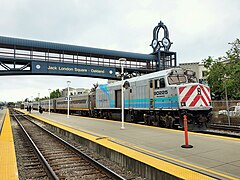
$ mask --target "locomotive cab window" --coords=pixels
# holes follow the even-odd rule
[[[160,82],[158,78],[156,81],[155,79],[155,89],[159,89],[160,87]]]
[[[159,78],[161,79],[158,79],[154,81],[155,83],[155,89],[165,88],[165,82],[164,78]]]
[[[186,83],[186,77],[183,75],[169,75],[167,79],[168,79],[168,81],[169,85],[176,84]]]

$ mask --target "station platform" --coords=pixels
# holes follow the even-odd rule
[[[86,138],[92,138],[93,141],[97,141],[97,139],[104,139],[104,141],[97,142],[116,149],[117,151],[166,172],[182,179],[240,179],[240,139],[227,137],[189,132],[189,144],[193,145],[193,148],[189,149],[181,148],[184,143],[184,132],[182,131],[162,128],[129,123],[125,123],[125,129],[121,129],[121,122],[117,121],[75,116],[70,116],[68,119],[66,115],[46,112],[42,114],[36,111],[34,111],[30,114],[28,112],[21,110],[23,112],[41,120],[58,126],[68,131],[71,131],[81,136],[86,136]]]
[[[0,179],[7,180],[11,179],[13,180],[18,179],[18,174],[16,158],[15,150],[14,146],[14,142],[13,138],[11,125],[10,120],[9,111],[6,109],[4,109],[0,111],[0,125],[2,125],[2,128],[0,132],[0,163],[1,161],[0,170]]]

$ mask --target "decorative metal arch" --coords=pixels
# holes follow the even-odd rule
[[[152,46],[153,50],[153,52],[157,52],[161,50],[163,47],[164,51],[168,51],[169,51],[169,50],[171,46],[172,42],[170,42],[169,36],[169,32],[166,25],[165,25],[161,20],[155,28],[154,27],[153,34],[153,38],[152,42],[150,46]],[[158,38],[159,32],[161,28],[164,30],[164,36],[160,41]]]

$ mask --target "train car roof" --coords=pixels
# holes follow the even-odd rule
[[[165,76],[169,74],[171,72],[173,71],[171,70],[182,70],[182,68],[170,68],[172,69],[163,70],[147,74],[140,76],[135,77],[127,79],[124,80],[127,81],[131,83],[132,82],[144,80],[146,80],[156,77]],[[107,84],[100,84],[99,86],[104,85],[108,85],[109,87],[119,85],[121,85],[122,81],[121,83],[121,80],[113,83]],[[98,89],[100,87],[96,88]]]

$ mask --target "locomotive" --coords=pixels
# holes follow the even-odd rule
[[[138,123],[139,122],[144,122],[144,124],[170,128],[183,128],[183,116],[187,114],[188,126],[189,130],[194,131],[206,129],[210,123],[212,106],[211,104],[210,89],[207,85],[198,83],[198,82],[193,71],[180,68],[172,68],[132,78],[125,80],[125,84],[129,87],[124,89],[124,109],[125,121]],[[122,81],[118,81],[113,83],[99,85],[94,92],[89,93],[76,96],[70,96],[73,98],[70,102],[70,113],[75,113],[87,116],[121,120],[121,109],[122,105],[121,96]],[[67,101],[63,98],[57,98],[55,99],[51,99],[50,110],[56,112],[67,112]],[[41,102],[43,109],[48,110],[49,102],[50,101],[46,100]]]

